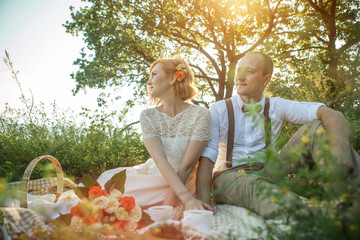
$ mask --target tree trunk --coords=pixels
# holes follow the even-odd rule
[[[336,29],[336,0],[332,0],[332,4],[331,6],[330,13],[328,16],[328,22],[329,36],[328,51],[329,61],[328,74],[330,78],[334,80],[334,82],[329,80],[330,92],[332,96],[332,103],[336,97],[336,93],[337,89],[336,86],[339,85],[338,80],[338,59],[336,45],[337,34]]]
[[[226,93],[225,97],[226,99],[231,97],[233,93],[234,81],[235,77],[236,67],[237,61],[230,61],[228,73],[227,77],[226,88]]]

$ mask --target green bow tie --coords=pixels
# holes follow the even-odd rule
[[[261,104],[251,104],[253,105],[244,104],[241,109],[243,113],[245,113],[249,112],[249,110],[255,109],[255,111],[260,112],[261,112],[261,111],[263,107],[262,108]],[[245,107],[246,105],[246,109]]]

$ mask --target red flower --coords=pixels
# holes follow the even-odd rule
[[[105,196],[107,195],[107,191],[106,189],[102,190],[99,186],[93,186],[89,189],[88,196],[90,199],[94,199],[101,196]]]
[[[80,207],[80,203],[79,203],[71,209],[71,213],[73,216],[77,216],[81,217],[83,216],[83,212],[82,212]]]
[[[128,221],[118,221],[120,220],[116,221],[113,225],[117,231],[118,230],[121,229],[121,230],[125,230],[126,227],[128,223]]]
[[[182,71],[176,71],[175,74],[179,80],[183,80],[186,76],[184,72]]]
[[[131,210],[135,207],[135,200],[131,195],[130,197],[126,196],[122,198],[119,201],[122,207],[125,208],[125,209],[130,215]]]
[[[87,225],[91,225],[91,224],[99,222],[96,220],[96,219],[89,216],[87,216],[83,218],[83,222]]]
[[[103,209],[99,209],[98,214],[98,218],[97,216],[98,220],[102,221],[104,217],[104,210]]]

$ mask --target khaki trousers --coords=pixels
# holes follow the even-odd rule
[[[254,171],[247,166],[243,166],[223,171],[214,178],[212,186],[213,190],[213,198],[216,203],[223,204],[230,204],[244,207],[266,218],[283,218],[287,208],[296,209],[297,213],[310,214],[313,210],[303,203],[299,196],[280,187],[270,180],[272,171],[278,169],[280,166],[267,166],[261,170],[257,169]],[[320,148],[319,143],[323,143],[324,136],[314,133],[322,127],[320,120],[315,120],[301,127],[294,135],[284,147],[279,154],[280,159],[287,157],[291,154],[290,149],[302,143],[301,138],[306,135],[310,140],[306,146],[306,150],[303,155],[303,161],[294,168],[290,163],[282,162],[281,167],[285,169],[284,174],[290,173],[303,166],[304,164],[309,165],[317,164],[312,157]],[[355,165],[353,173],[345,180],[354,185],[359,186],[360,182],[359,165],[360,167],[360,158],[354,149],[349,149],[352,153],[352,159],[341,159],[338,161],[351,161]],[[241,168],[247,173],[238,172]]]

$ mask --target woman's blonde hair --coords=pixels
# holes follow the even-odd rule
[[[174,93],[175,97],[178,97],[184,100],[184,101],[193,99],[197,93],[197,89],[194,80],[194,76],[188,63],[182,59],[174,58],[160,58],[151,64],[150,74],[155,65],[160,64],[167,75],[173,76],[177,70],[176,68],[182,63],[185,67],[186,71],[185,71],[185,77],[182,81],[178,81],[173,85]],[[149,85],[147,85],[148,92],[151,104],[158,106],[163,102],[161,98],[155,98],[151,96]]]

